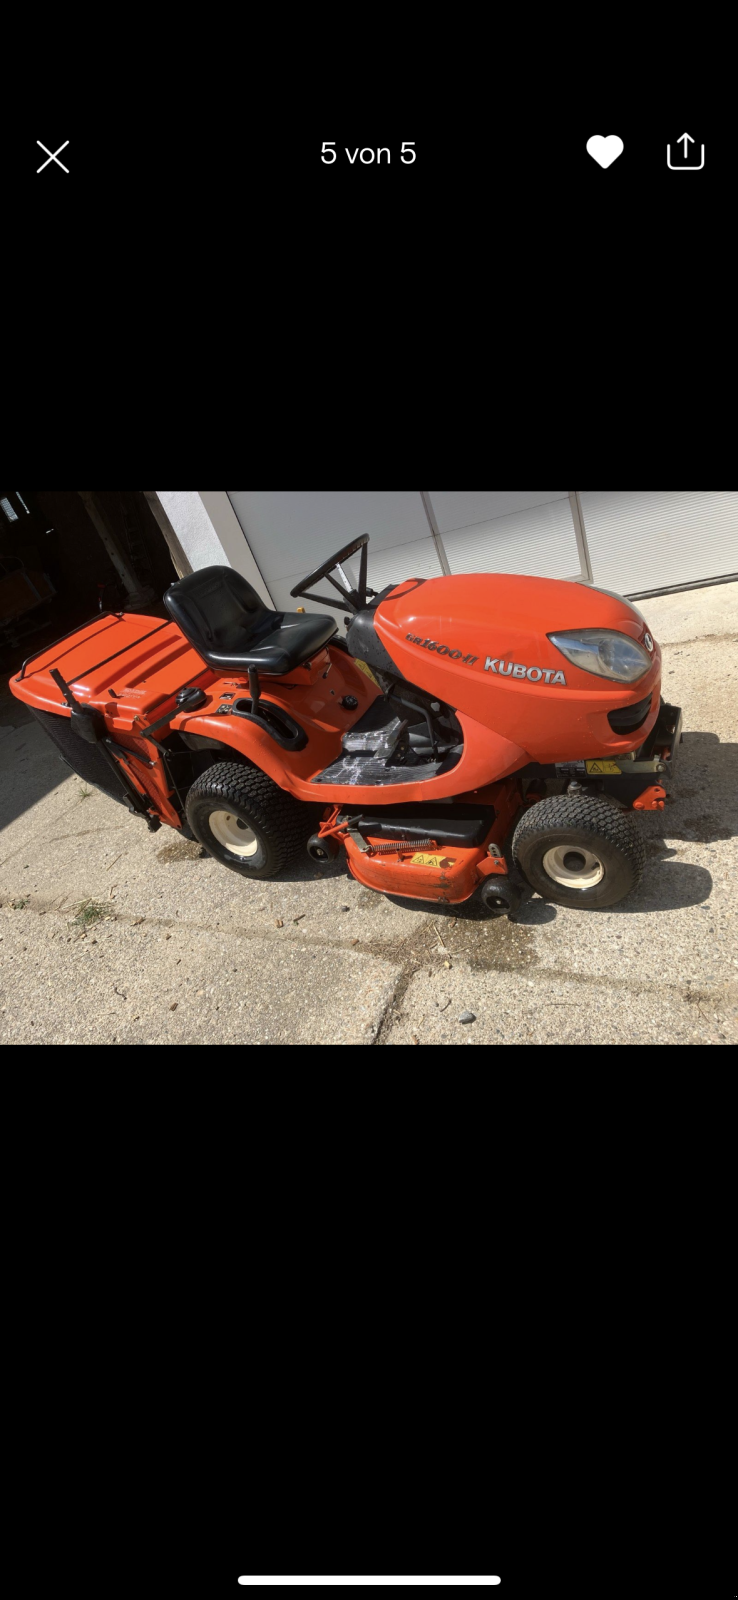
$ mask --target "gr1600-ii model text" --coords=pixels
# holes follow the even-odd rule
[[[352,874],[366,886],[402,897],[456,904],[478,895],[491,916],[514,911],[526,881],[545,898],[570,906],[604,907],[621,899],[638,883],[645,852],[633,811],[663,807],[665,777],[680,735],[681,712],[660,698],[661,656],[640,612],[622,597],[579,583],[503,574],[410,578],[377,594],[366,587],[367,535],[353,541],[291,592],[348,615],[345,640],[331,614],[271,611],[233,568],[207,567],[172,585],[163,598],[171,621],[131,614],[104,614],[26,662],[10,685],[15,695],[29,704],[74,769],[157,827],[163,822],[196,839],[220,862],[249,878],[273,877],[305,843],[312,858],[324,862],[344,848]],[[322,581],[335,591],[331,597],[311,592]]]

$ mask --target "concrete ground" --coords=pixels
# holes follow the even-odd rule
[[[472,905],[428,911],[421,903],[394,902],[360,887],[338,863],[319,870],[306,857],[276,881],[248,884],[165,827],[153,836],[121,807],[72,776],[41,729],[4,686],[0,695],[0,1039],[7,1043],[447,1043],[718,1044],[738,1039],[738,949],[734,876],[738,816],[738,583],[639,602],[664,650],[664,696],[684,707],[684,733],[665,811],[641,816],[649,860],[639,890],[607,912],[581,912],[555,907],[531,894],[513,921],[487,921]]]

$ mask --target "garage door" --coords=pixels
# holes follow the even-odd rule
[[[630,596],[692,584],[735,573],[738,569],[738,492],[667,491],[579,491],[583,521],[590,557],[594,582]]]
[[[569,493],[565,491],[494,492],[490,491],[429,491],[428,498],[451,572],[507,572],[567,579],[582,576]]]
[[[444,573],[502,571],[565,578],[580,577],[581,563],[568,491],[412,491],[231,491],[227,492],[276,607],[294,609],[290,589],[307,573],[356,536],[365,532],[370,534],[368,580],[375,591],[410,577],[430,578]],[[358,561],[347,565],[355,579],[358,572]],[[320,603],[305,602],[308,609],[321,610]]]
[[[228,491],[229,497],[275,605],[280,609],[293,610],[297,602],[290,598],[290,590],[299,580],[358,535],[370,534],[368,584],[377,591],[411,576],[426,578],[442,575],[443,569],[419,491]],[[358,577],[358,563],[348,564],[350,576]],[[304,600],[307,609],[320,612],[321,606]],[[323,584],[323,593],[334,594],[330,586]]]

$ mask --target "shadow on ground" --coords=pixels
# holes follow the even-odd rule
[[[0,831],[6,827],[18,817],[30,809],[73,774],[55,747],[32,717],[30,726],[22,725],[0,734]]]
[[[685,733],[676,755],[673,774],[667,781],[667,804],[663,813],[648,814],[653,826],[651,832],[667,838],[707,843],[716,842],[738,835],[738,744],[721,742],[715,733],[698,731]]]

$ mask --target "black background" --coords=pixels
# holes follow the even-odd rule
[[[453,104],[445,116],[425,105],[398,116],[397,107],[378,104],[360,116],[351,108],[279,107],[269,121],[227,95],[221,104],[197,102],[184,118],[159,98],[131,122],[117,93],[93,113],[54,104],[14,119],[3,135],[3,183],[31,219],[78,218],[93,204],[95,223],[125,222],[122,206],[155,205],[157,226],[164,228],[171,205],[224,207],[220,222],[251,247],[267,224],[294,236],[305,207],[315,223],[344,220],[365,207],[367,219],[402,225],[407,215],[423,218],[426,245],[430,251],[495,244],[510,247],[507,229],[516,221],[546,250],[540,230],[548,218],[565,218],[586,231],[549,239],[550,249],[587,250],[586,227],[609,221],[613,229],[627,217],[632,248],[642,253],[657,224],[690,228],[699,219],[708,229],[700,244],[707,251],[711,237],[731,227],[738,139],[715,111],[668,103],[640,115],[626,107],[557,108],[547,103],[493,108],[484,114],[477,105]],[[667,143],[681,160],[680,135],[686,130],[706,152],[702,172],[669,172],[666,161]],[[604,171],[585,151],[589,136],[619,133],[625,151]],[[350,165],[344,149],[390,147],[391,163]],[[70,167],[68,176],[53,163],[37,174],[45,155],[36,142],[40,138],[50,151],[69,140],[59,159]],[[337,161],[330,165],[321,162],[323,140],[335,140]],[[416,163],[401,164],[401,146],[415,140]]]
[[[609,424],[603,458],[623,483],[637,460],[648,487],[658,480],[657,419],[666,417],[675,460],[721,483],[733,454],[719,448],[733,409],[721,401],[699,448],[699,422],[726,368],[731,375],[736,143],[717,80],[725,40],[688,31],[675,61],[675,22],[645,54],[641,24],[542,21],[525,13],[512,40],[496,20],[413,18],[415,37],[401,55],[395,20],[368,11],[337,22],[281,16],[267,41],[262,19],[176,17],[162,40],[146,22],[65,19],[56,39],[41,18],[11,59],[2,138],[9,413],[44,469],[68,458],[69,416],[82,445],[101,427],[111,482],[170,440],[168,462],[238,462],[297,488],[297,463],[357,482],[336,439],[344,422],[371,480],[408,472],[422,408],[434,414],[422,458],[449,461],[448,436],[461,411],[460,467],[540,464],[567,440],[571,462],[591,461],[600,422]],[[500,1572],[499,1600],[550,1595],[730,1595],[720,1548],[731,1518],[720,1498],[730,1440],[709,1340],[686,1374],[704,1425],[690,1441],[677,1372],[665,1417],[654,1420],[649,1381],[639,1376],[624,1408],[612,1382],[620,1361],[597,1344],[572,1338],[563,1306],[543,1295],[530,1251],[561,1180],[555,1166],[525,1229],[529,1111],[539,1103],[538,1077],[529,1078],[523,1154],[491,1201],[489,1173],[501,1173],[495,1117],[471,1115],[457,1142],[466,1157],[469,1126],[480,1126],[479,1196],[457,1198],[451,1254],[469,1232],[473,1249],[452,1292],[440,1281],[456,1336],[428,1373],[423,1406],[427,1435],[410,1426],[410,1451],[402,1382],[383,1430],[357,1411],[374,1358],[338,1316],[326,1365],[305,1371],[306,1327],[269,1226],[283,1189],[281,1148],[260,1186],[252,1176],[264,1129],[244,1115],[228,1162],[237,1188],[201,1242],[214,1282],[192,1275],[180,1385],[156,1455],[158,1385],[153,1374],[138,1447],[124,1470],[129,1499],[110,1493],[110,1529],[94,1562],[95,1594],[125,1550],[160,1593],[239,1597],[238,1575],[257,1565],[404,1565]],[[281,1350],[250,1287],[256,1243],[279,1270]],[[392,147],[392,166],[322,165],[322,141]],[[707,148],[704,172],[669,173],[665,145],[686,131]],[[445,1128],[420,1193],[421,1232],[446,1167]],[[585,152],[588,137],[619,133],[625,153],[605,172]],[[139,1482],[147,1469],[155,1479],[149,1502],[151,1561],[140,1555]],[[401,1317],[376,1265],[392,1356]],[[631,1055],[627,1103],[637,1123],[644,1061]],[[67,174],[42,164],[37,138],[53,150],[67,138]],[[69,1570],[75,1570],[88,1528],[68,1518]],[[349,1180],[331,1175],[333,1214],[344,1217]],[[662,1333],[666,1364],[673,1328],[688,1342],[677,1303]],[[392,1083],[377,1092],[386,1129],[396,1116]],[[707,1513],[693,1510],[704,1464],[711,1483]],[[449,1060],[438,1077],[452,1099],[460,1082]],[[452,1437],[438,1437],[443,1401],[453,1408]],[[27,420],[17,400],[22,376],[34,390]],[[382,1168],[366,1176],[372,1203],[387,1181]],[[568,1302],[587,1304],[588,1263]],[[416,141],[416,164],[399,163],[402,140]],[[595,1118],[583,1140],[596,1154],[601,1130]],[[619,1200],[629,1182],[616,1169],[610,1191]],[[351,1148],[354,1125],[341,1128],[338,1144]],[[182,1188],[201,1162],[194,1145]],[[341,1255],[330,1283],[341,1300]],[[293,1099],[286,1085],[273,1129]],[[414,1104],[426,1101],[425,1069]]]
[[[0,142],[9,234],[7,254],[9,294],[24,334],[61,349],[78,377],[80,332],[104,352],[120,340],[122,365],[161,358],[167,408],[142,375],[135,413],[163,430],[179,404],[191,404],[201,363],[209,400],[226,402],[225,429],[258,361],[271,402],[294,410],[293,431],[322,417],[314,395],[328,385],[331,440],[371,406],[373,426],[394,442],[391,413],[407,441],[421,404],[449,409],[439,420],[446,440],[464,405],[463,444],[478,427],[492,448],[481,403],[502,404],[508,429],[539,408],[542,428],[596,438],[627,427],[629,447],[647,435],[650,461],[659,429],[679,454],[685,425],[693,447],[706,404],[718,407],[710,447],[729,419],[715,392],[726,370],[724,348],[731,315],[736,138],[717,79],[724,43],[714,36],[709,71],[692,37],[675,63],[673,38],[645,47],[642,22],[636,35],[552,19],[411,21],[411,39],[383,15],[368,13],[357,22],[295,17],[226,26],[218,13],[195,32],[180,24],[167,36],[123,28],[90,37],[84,26],[35,53]],[[702,172],[668,172],[665,147],[686,130],[707,149]],[[619,133],[625,152],[606,172],[585,151],[588,137]],[[345,147],[391,147],[391,165],[348,165]],[[42,163],[37,138],[53,150],[66,139],[69,175]],[[324,140],[336,141],[337,163],[320,162]],[[401,144],[415,141],[416,163],[400,163]],[[136,387],[133,373],[118,380],[127,398]],[[668,406],[653,400],[666,382]]]

